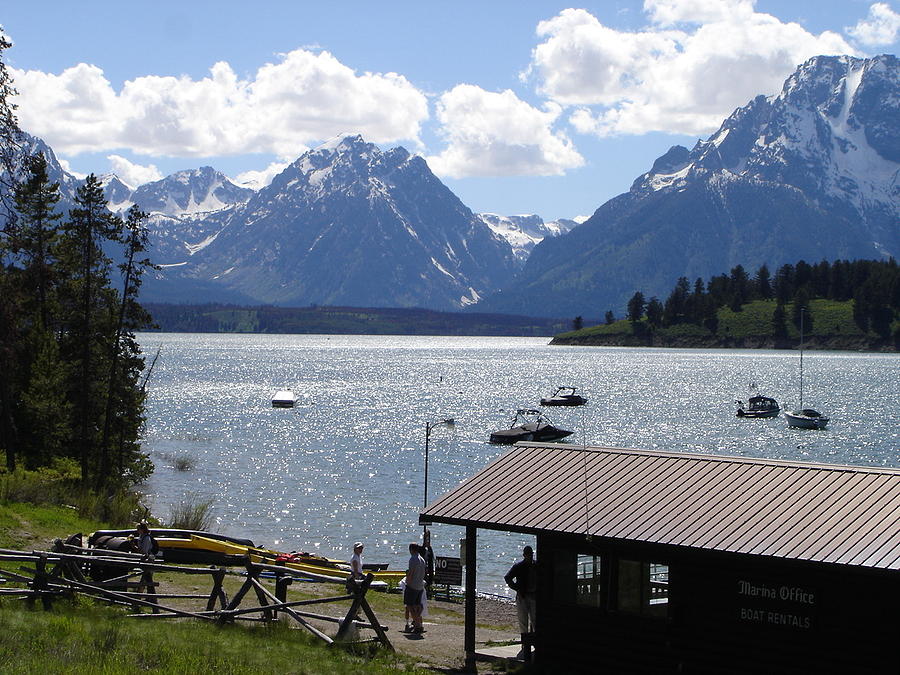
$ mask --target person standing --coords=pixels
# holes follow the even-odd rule
[[[423,534],[423,543],[420,549],[421,553],[426,565],[426,573],[425,580],[427,597],[432,597],[433,589],[433,584],[435,569],[435,559],[433,550],[431,546],[431,535],[430,531],[426,529]]]
[[[523,648],[519,655],[525,655],[526,649],[526,644],[530,643],[530,636],[535,630],[537,572],[531,545],[523,548],[523,559],[512,566],[504,578],[508,586],[516,592],[516,605]]]
[[[351,580],[360,580],[364,578],[361,556],[364,548],[363,542],[356,542],[353,546],[353,553],[349,562],[351,570]]]
[[[412,626],[407,626],[409,632],[420,634],[424,632],[422,620],[422,598],[425,588],[426,564],[420,553],[420,546],[415,543],[409,543],[409,549],[410,557],[406,573],[404,593],[404,605],[408,608]]]

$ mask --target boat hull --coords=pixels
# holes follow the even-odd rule
[[[792,428],[820,430],[825,429],[830,419],[815,411],[804,410],[802,411],[785,412],[785,416],[788,426]]]

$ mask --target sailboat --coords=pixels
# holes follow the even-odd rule
[[[799,389],[800,399],[800,404],[799,408],[790,412],[785,411],[785,417],[787,420],[788,427],[807,429],[824,429],[830,420],[830,418],[826,417],[816,410],[803,407],[803,355],[804,333],[804,318],[805,308],[801,308],[800,313],[800,343],[799,347],[800,355],[800,385]]]

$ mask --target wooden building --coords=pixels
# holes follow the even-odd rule
[[[466,589],[474,591],[478,528],[535,534],[539,580],[534,661],[564,672],[644,673],[900,673],[900,469],[830,465],[760,459],[523,442],[426,508],[420,520],[466,527]],[[467,599],[466,655],[473,666],[475,645],[474,602]]]

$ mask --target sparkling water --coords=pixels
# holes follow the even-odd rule
[[[548,338],[179,334],[146,333],[138,336],[148,359],[162,348],[150,378],[145,445],[157,469],[145,487],[154,513],[165,521],[172,506],[185,498],[213,500],[215,529],[279,550],[296,550],[349,559],[354,540],[366,542],[364,562],[389,562],[392,569],[405,569],[408,543],[422,539],[417,517],[424,503],[425,424],[452,417],[456,424],[435,426],[429,440],[428,495],[431,502],[507,450],[487,443],[491,431],[508,427],[517,408],[532,408],[559,386],[573,386],[590,400],[586,407],[548,409],[552,423],[575,432],[572,443],[876,466],[900,466],[900,359],[899,355],[808,351],[804,352],[804,404],[832,417],[826,431],[789,430],[783,417],[757,420],[737,418],[735,400],[752,396],[751,384],[789,409],[798,406],[799,363],[796,351],[696,350],[548,346]],[[478,530],[478,588],[484,592],[508,593],[502,578],[530,538],[525,535]],[[432,527],[435,555],[458,556],[463,528],[439,525]],[[272,409],[272,394],[282,388],[292,388],[298,399],[294,409]],[[189,457],[194,468],[176,471],[174,458]]]

